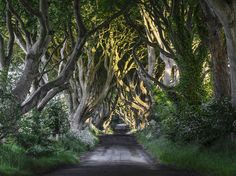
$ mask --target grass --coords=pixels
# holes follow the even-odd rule
[[[54,146],[54,150],[45,156],[40,156],[42,155],[31,157],[27,152],[27,150],[15,144],[8,144],[0,145],[0,176],[32,176],[39,175],[46,172],[53,170],[63,165],[67,164],[71,164],[78,163],[79,159],[79,155],[89,149],[80,142],[75,143],[75,139],[71,144],[71,145],[67,143],[68,146],[63,146],[63,142],[59,142]],[[80,144],[78,145],[75,144]]]
[[[0,165],[0,175],[9,176],[30,176],[45,173],[57,168],[62,165],[67,164],[77,163],[79,161],[73,156],[75,155],[70,155],[63,153],[61,155],[55,156],[44,157],[36,159],[37,158],[32,159],[27,156],[25,156],[19,160],[22,160],[22,164],[15,165],[9,164]]]
[[[144,146],[159,162],[171,165],[175,165],[176,167],[184,169],[193,170],[202,173],[207,176],[236,176],[236,144],[231,142],[225,141],[219,141],[214,145],[210,147],[203,147],[199,145],[195,144],[191,144],[175,143],[163,137],[156,138],[147,138],[145,133],[139,133],[138,138],[139,142],[143,144]]]

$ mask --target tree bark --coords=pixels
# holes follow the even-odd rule
[[[70,79],[74,72],[77,61],[79,61],[82,53],[82,50],[87,39],[87,38],[91,36],[97,31],[108,26],[112,20],[113,20],[121,15],[128,9],[127,7],[115,13],[108,18],[97,26],[92,29],[93,30],[87,31],[87,29],[86,29],[82,19],[80,7],[80,0],[74,0],[74,13],[76,17],[77,29],[79,31],[77,40],[72,50],[70,55],[68,56],[68,60],[63,69],[60,73],[57,78],[47,83],[41,87],[38,88],[26,101],[22,103],[22,112],[25,113],[27,112],[37,105],[38,101],[43,98],[43,95],[46,95],[48,91],[63,84]]]
[[[157,59],[156,57],[155,48],[151,46],[148,45],[147,47],[148,51],[148,74],[152,76],[153,76],[154,72],[155,64]]]
[[[163,84],[169,87],[172,86],[176,85],[178,81],[174,68],[175,66],[176,68],[176,64],[174,60],[168,57],[161,53],[160,52],[160,57],[163,61],[165,63],[165,67],[163,80]]]
[[[41,57],[45,54],[46,51],[51,38],[49,34],[50,32],[49,22],[48,15],[48,0],[40,0],[40,5],[39,10],[33,9],[30,3],[24,0],[19,0],[21,4],[30,15],[34,15],[38,19],[39,25],[39,35],[35,43],[27,43],[27,53],[25,59],[25,65],[23,73],[12,92],[17,98],[20,103],[22,103],[25,99],[31,87],[33,81],[37,76],[40,61]],[[16,13],[11,5],[11,10],[17,18],[21,18]],[[25,32],[26,30],[23,24],[22,27]],[[26,38],[29,36],[25,33]],[[23,23],[22,19],[18,19],[22,22]]]
[[[220,20],[223,26],[226,37],[227,49],[227,51],[230,63],[230,69],[231,87],[231,98],[232,104],[236,109],[236,21],[235,23],[236,17],[236,1],[232,0],[227,1],[217,0],[205,0],[208,4],[210,8],[212,8]]]
[[[208,7],[206,3],[202,2],[201,1],[201,5],[204,13],[208,31],[208,39],[207,43],[210,50],[212,63],[213,63],[213,77],[214,95],[217,100],[221,99],[225,97],[230,97],[230,77],[228,65],[229,64],[228,60],[227,51],[224,41],[224,38],[222,26],[215,13]]]
[[[9,38],[6,47],[4,42],[5,42],[4,38],[0,33],[0,71],[4,71],[4,74],[5,78],[3,79],[7,79],[9,69],[11,61],[11,60],[13,53],[14,41],[15,39],[13,30],[12,19],[12,15],[9,9],[9,3],[7,3],[6,18],[6,24],[9,35]]]
[[[28,94],[31,87],[32,83],[34,79],[37,75],[38,73],[38,69],[39,65],[38,58],[33,57],[35,56],[27,55],[26,57],[24,71],[22,75],[18,81],[17,82],[15,89],[13,89],[13,93],[17,98],[20,101],[18,102],[23,102]]]

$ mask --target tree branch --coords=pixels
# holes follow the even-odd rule
[[[23,47],[27,49],[31,44],[29,36],[30,36],[29,33],[29,31],[27,30],[23,21],[19,15],[14,9],[12,5],[12,4],[11,0],[7,0],[7,4],[8,8],[10,11],[15,17],[20,24],[21,28],[25,35],[26,41],[26,43],[27,47]],[[25,40],[23,38],[24,37],[19,37],[19,39],[23,39],[23,40],[18,40],[21,41]],[[23,43],[24,42],[21,42],[21,45],[24,46]],[[20,31],[16,31],[19,33],[20,33]],[[19,36],[18,34],[17,36]],[[16,32],[15,33],[16,35]]]
[[[143,42],[147,43],[146,44],[155,48],[158,48],[158,50],[168,57],[173,58],[174,56],[174,55],[173,51],[169,52],[168,52],[161,47],[159,43],[154,43],[150,41],[144,36],[144,32],[140,30],[141,27],[136,24],[130,19],[128,14],[124,14],[126,15],[124,16],[128,25],[137,31]]]
[[[7,53],[6,55],[8,64],[10,63],[10,59],[11,59],[13,53],[14,39],[14,35],[12,23],[12,16],[9,10],[9,6],[7,5],[6,19],[8,32],[9,32],[9,38],[7,46]]]
[[[16,37],[16,42],[19,46],[24,52],[26,55],[28,51],[26,44],[27,45],[22,35],[18,30],[19,29],[15,29],[14,31],[15,39]]]
[[[79,35],[77,36],[81,37],[85,35],[87,31],[87,30],[83,22],[82,17],[80,11],[81,11],[80,6],[81,1],[79,0],[74,0],[74,12],[76,20],[77,27],[79,31]]]
[[[231,9],[230,6],[227,1],[217,0],[205,0],[205,1],[208,5],[209,7],[213,9],[223,24],[227,26],[231,24],[232,22],[233,24],[233,18],[231,17],[233,17],[231,13]],[[223,15],[226,14],[228,15]]]
[[[40,17],[41,15],[40,11],[36,9],[33,9],[31,3],[30,5],[29,1],[23,0],[18,0],[22,5],[28,12],[29,13],[37,17]]]
[[[50,61],[52,60],[53,56],[55,53],[59,48],[60,47],[63,45],[67,38],[67,36],[62,40],[64,41],[60,42],[52,52],[49,58],[44,66],[42,70],[41,75],[39,79],[39,81],[40,81],[45,73],[45,70]],[[60,62],[64,60],[64,58],[62,58],[62,60]],[[53,65],[53,70],[55,68]],[[47,70],[46,73],[48,72]],[[52,70],[51,68],[50,70]]]
[[[38,41],[35,43],[35,47],[40,47],[40,48],[44,46],[45,46],[49,39],[50,29],[49,23],[48,10],[49,6],[48,8],[48,0],[40,0],[40,14],[41,15],[37,16],[39,20],[40,24],[40,32]]]
[[[126,7],[120,10],[111,16],[106,19],[108,20],[106,20],[100,24],[99,25],[88,32],[88,35],[92,35],[93,34],[97,31],[109,25],[112,21],[120,16],[124,13],[129,9],[129,5],[126,6]]]
[[[1,34],[0,32],[0,70],[2,70],[5,66],[5,52],[4,43],[4,39]]]
[[[40,102],[37,106],[37,109],[40,111],[44,108],[49,101],[56,95],[62,91],[65,90],[69,87],[69,83],[65,83],[67,84],[64,84],[61,86],[55,88],[49,91],[46,95]]]
[[[137,57],[136,52],[136,51],[138,47],[141,43],[141,41],[140,41],[138,42],[137,42],[135,46],[133,48],[132,53],[134,57],[134,59],[142,71],[146,76],[146,77],[152,81],[160,87],[161,89],[166,90],[169,88],[166,86],[158,80],[150,75],[148,73],[145,69],[144,67]]]
[[[67,63],[58,77],[54,80],[47,83],[41,87],[40,87],[32,94],[28,100],[22,103],[22,111],[25,112],[29,111],[31,108],[36,106],[37,104],[37,100],[42,99],[44,94],[48,92],[52,89],[61,85],[68,81],[69,79],[72,75],[75,69],[76,64],[79,59],[82,52],[82,50],[87,38],[88,37],[98,30],[108,25],[114,19],[122,14],[121,11],[113,15],[101,24],[92,30],[90,32],[86,33],[86,29],[82,21],[80,13],[80,5],[79,7],[80,0],[74,0],[74,9],[77,20],[77,24],[80,29],[79,35],[76,43],[71,54]]]

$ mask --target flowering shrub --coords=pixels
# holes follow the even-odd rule
[[[90,131],[89,127],[86,128],[82,130],[79,130],[75,132],[72,133],[74,134],[70,134],[74,137],[79,140],[83,143],[91,147],[93,147],[96,143],[97,139],[94,134]]]

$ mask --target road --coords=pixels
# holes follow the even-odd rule
[[[93,151],[89,152],[83,156],[81,158],[80,164],[67,166],[56,171],[45,175],[46,176],[200,176],[190,171],[186,171],[175,169],[174,167],[166,166],[160,164],[154,161],[150,155],[138,144],[134,136],[130,135],[106,135],[100,137],[100,143]]]

